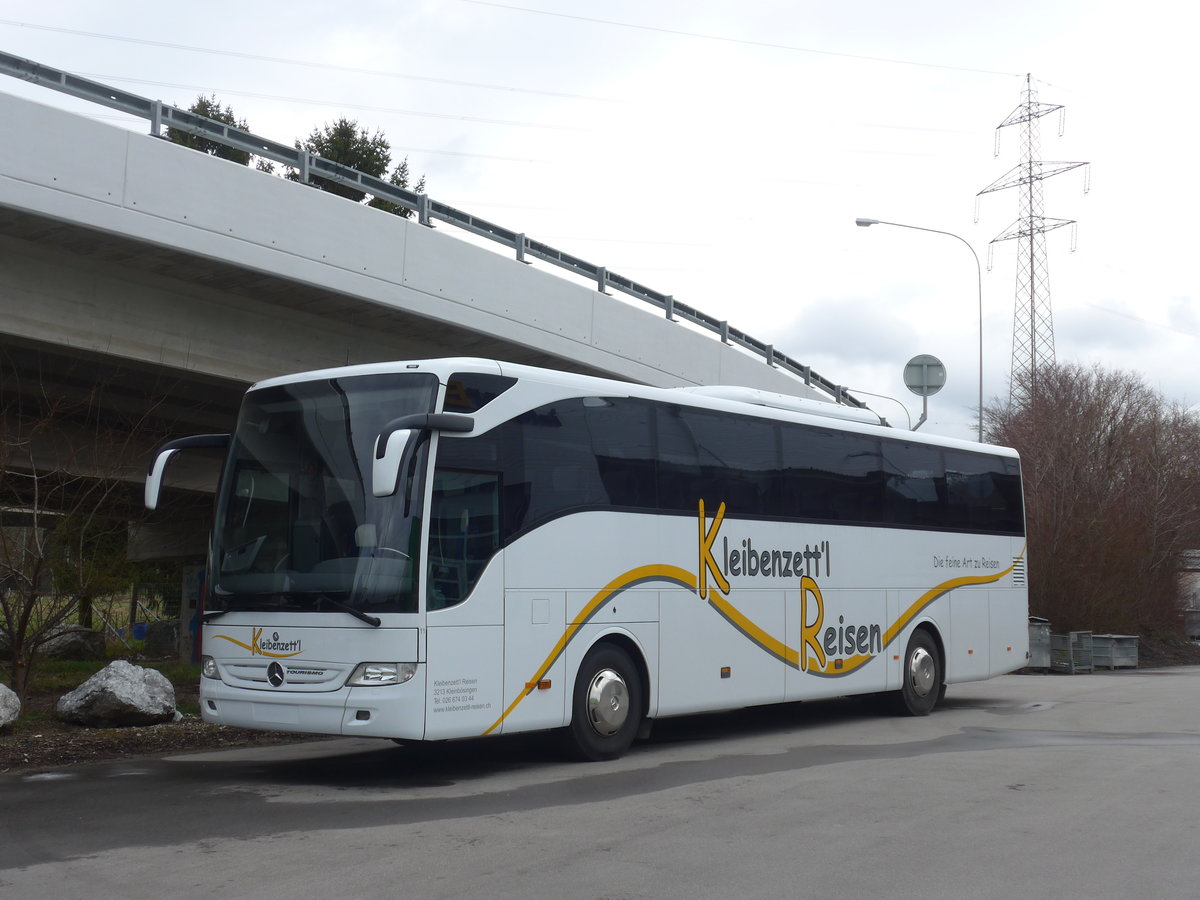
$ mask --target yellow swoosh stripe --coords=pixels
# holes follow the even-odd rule
[[[1012,572],[1018,560],[1022,558],[1026,550],[1023,546],[1021,553],[1014,560],[1014,564],[1007,569],[993,575],[981,576],[965,576],[942,583],[919,597],[897,620],[883,635],[883,647],[889,646],[910,622],[927,606],[943,594],[959,587],[994,583]]]
[[[697,587],[697,577],[692,573],[674,566],[649,565],[630,570],[612,581],[592,598],[566,630],[542,665],[504,712],[483,734],[487,735],[495,731],[528,694],[532,692],[580,629],[615,595],[639,583],[654,580],[674,582],[695,591]],[[710,589],[708,601],[731,625],[764,650],[794,668],[799,668],[799,652],[762,629],[718,592]],[[962,576],[939,584],[920,596],[883,635],[882,646],[888,647],[921,611],[941,596],[959,587],[995,583],[1011,573],[1026,551],[1024,547],[1009,568],[994,574],[982,576]],[[860,654],[838,660],[830,660],[822,670],[810,665],[806,673],[821,677],[840,677],[852,673],[877,657]]]
[[[277,653],[264,651],[254,646],[222,634],[213,636],[215,637],[226,640],[249,651],[253,655],[262,655],[266,657],[279,658],[289,658],[299,655],[304,651],[298,651],[291,653]]]
[[[621,592],[646,581],[661,581],[674,582],[695,592],[698,580],[694,574],[678,567],[662,565],[647,565],[630,570],[612,581],[594,596],[580,611],[573,621],[568,624],[563,634],[533,677],[527,680],[525,688],[519,693],[502,714],[483,734],[487,735],[495,731],[520,703],[523,699],[531,693],[581,629],[604,605]]]
[[[800,668],[799,651],[778,640],[759,627],[736,608],[725,597],[711,591],[709,602],[737,629],[767,652],[794,668]],[[911,621],[926,607],[943,594],[960,587],[993,583],[1010,574],[1015,566],[1015,560],[1014,565],[999,573],[983,576],[963,576],[943,583],[922,594],[884,634],[882,643],[883,647],[889,646]],[[810,663],[806,673],[819,676],[840,677],[849,674],[872,660],[874,656],[862,654],[830,661],[822,669]],[[1024,549],[1016,559],[1024,555]]]
[[[920,596],[897,620],[884,634],[882,640],[882,648],[889,647],[919,613],[942,595],[960,587],[995,583],[1012,572],[1016,566],[1016,562],[1022,558],[1027,548],[1023,548],[1014,560],[1014,564],[1001,572],[984,576],[965,576],[953,579],[936,586]],[[823,677],[838,677],[852,673],[875,657],[859,655],[843,659],[840,669],[834,667],[835,661],[830,660],[823,669],[809,668],[808,673]]]

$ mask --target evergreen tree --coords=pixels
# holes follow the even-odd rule
[[[210,139],[175,128],[168,128],[167,137],[171,142],[243,165],[248,165],[252,155],[247,151],[237,149]],[[245,119],[237,119],[231,107],[227,106],[222,107],[215,95],[208,97],[202,95],[188,108],[190,112],[244,131],[249,130]],[[272,166],[267,162],[265,170],[270,171]],[[261,162],[258,168],[265,169]]]
[[[304,142],[296,142],[297,149],[303,149],[348,168],[354,169],[377,178],[384,178],[391,164],[391,146],[385,135],[377,130],[372,135],[355,120],[340,117],[334,122],[313,130]],[[321,189],[345,198],[406,217],[411,217],[412,211],[379,197],[374,197],[361,190],[333,182],[316,175],[310,175],[311,182]],[[395,186],[408,189],[410,176],[407,156],[391,172],[388,181]],[[424,189],[425,181],[423,175],[415,189],[421,193]],[[293,170],[286,176],[291,180],[299,180],[299,173]]]

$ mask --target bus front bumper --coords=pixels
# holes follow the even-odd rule
[[[200,702],[202,719],[207,722],[246,728],[317,734],[421,740],[424,736],[425,686],[423,664],[411,680],[400,685],[345,687],[335,691],[315,692],[297,692],[249,689],[229,686],[216,679],[201,679]]]

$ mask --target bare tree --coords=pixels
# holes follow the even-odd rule
[[[148,437],[144,431],[153,402],[130,419],[114,421],[112,410],[102,403],[103,385],[93,385],[72,395],[48,388],[38,379],[0,359],[0,603],[0,636],[7,648],[7,667],[14,692],[24,701],[31,672],[46,641],[78,614],[80,628],[91,627],[91,599],[128,583],[129,571],[125,550],[129,529],[141,513],[135,499]]]
[[[1041,368],[1028,388],[1028,403],[1018,407],[995,404],[985,409],[990,439],[1021,451],[1027,504],[1031,612],[1052,620],[1058,628],[1141,633],[1178,629],[1178,574],[1180,551],[1200,546],[1200,417],[1169,403],[1134,374],[1072,365]]]

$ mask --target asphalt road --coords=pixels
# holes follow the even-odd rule
[[[543,739],[498,739],[407,749],[379,742],[344,740],[183,756],[0,778],[0,898],[30,898],[478,898],[993,898],[1195,898],[1200,894],[1200,667],[1071,676],[1015,676],[951,688],[944,707],[923,720],[878,716],[852,701],[834,701],[659,722],[651,739],[614,763],[564,763]]]

